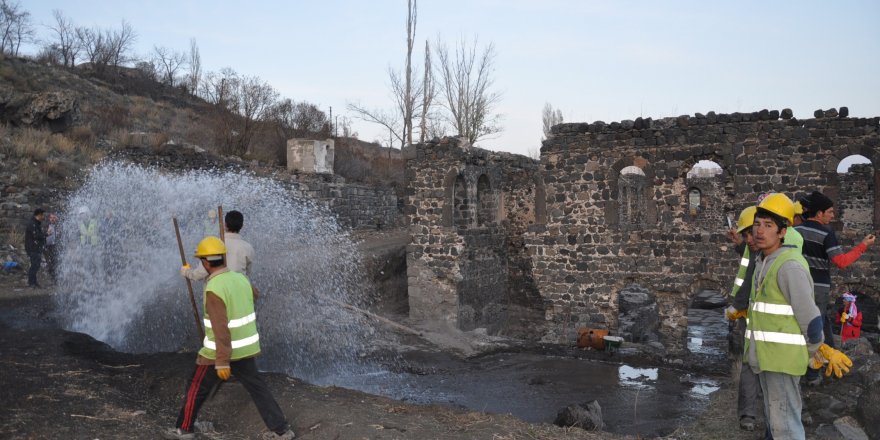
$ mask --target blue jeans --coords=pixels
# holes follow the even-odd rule
[[[800,377],[782,373],[764,371],[758,374],[763,394],[764,411],[771,440],[805,440],[805,431],[801,420],[802,402],[799,384]]]

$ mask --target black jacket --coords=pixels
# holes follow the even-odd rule
[[[25,232],[25,249],[28,255],[42,252],[45,245],[46,239],[45,233],[42,228],[41,222],[34,217]]]

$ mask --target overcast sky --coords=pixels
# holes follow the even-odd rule
[[[423,0],[418,3],[417,42],[413,63],[421,65],[425,39],[454,42],[457,38],[478,36],[481,43],[493,42],[498,53],[494,74],[496,90],[504,94],[497,110],[503,117],[503,134],[477,144],[485,148],[525,154],[541,147],[541,109],[547,101],[562,111],[567,122],[613,121],[643,117],[659,118],[684,114],[791,108],[797,118],[809,118],[815,109],[848,106],[852,116],[880,116],[880,58],[876,49],[880,38],[880,2],[876,1],[594,2],[583,0]],[[342,115],[347,102],[357,102],[369,107],[391,107],[387,84],[387,68],[404,65],[406,0],[344,1],[164,1],[30,0],[22,2],[36,23],[50,24],[52,9],[62,9],[77,25],[109,27],[127,19],[138,33],[137,52],[146,57],[154,44],[185,50],[191,37],[197,38],[205,71],[229,66],[243,74],[261,76],[288,98],[308,101]],[[364,141],[387,139],[386,131],[357,120],[354,127]]]

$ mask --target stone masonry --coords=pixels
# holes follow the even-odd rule
[[[545,340],[570,342],[572,330],[580,326],[618,330],[619,292],[632,288],[647,289],[656,300],[660,341],[672,354],[686,351],[687,309],[694,296],[703,289],[729,291],[738,258],[725,238],[727,223],[765,192],[782,191],[794,197],[819,189],[836,201],[842,221],[836,225],[842,243],[847,250],[879,223],[875,169],[880,160],[880,118],[846,118],[834,111],[818,112],[815,119],[797,120],[788,109],[782,111],[684,116],[656,121],[640,118],[633,121],[562,124],[553,128],[553,135],[542,144],[540,165],[523,156],[505,155],[459,145],[452,139],[406,148],[407,196],[405,214],[410,223],[412,240],[407,252],[411,314],[418,318],[451,322],[463,329],[487,326],[504,303],[526,304],[543,313],[546,326],[535,328]],[[877,302],[880,280],[878,251],[874,247],[849,269],[833,272],[836,293],[855,288]],[[838,175],[835,168],[844,157],[861,153],[875,165],[856,167],[848,174]],[[705,159],[720,164],[721,174],[686,176],[694,164]],[[495,202],[496,222],[481,222],[481,208]],[[484,175],[489,180],[490,204],[479,189]]]

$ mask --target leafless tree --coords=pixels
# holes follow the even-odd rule
[[[122,20],[119,30],[106,31],[105,36],[109,53],[109,64],[115,67],[122,65],[129,62],[129,53],[137,39],[137,35],[129,22]]]
[[[190,92],[195,96],[198,92],[202,74],[201,71],[201,63],[200,52],[195,38],[190,38],[190,47],[188,55],[188,68],[189,66],[188,83]]]
[[[501,131],[499,115],[493,113],[494,108],[501,99],[500,93],[492,91],[495,54],[494,45],[490,44],[478,51],[478,42],[476,38],[470,43],[461,38],[452,53],[443,43],[438,41],[437,56],[439,61],[438,74],[440,80],[441,92],[445,100],[444,106],[448,113],[445,117],[459,135],[472,144],[487,136]]]
[[[329,135],[330,122],[325,112],[315,105],[307,102],[295,102],[288,98],[276,102],[268,112],[267,118],[276,123],[282,134],[285,139],[308,136],[317,134],[323,136]]]
[[[185,62],[185,55],[181,52],[175,51],[163,46],[154,46],[153,55],[153,61],[157,69],[162,82],[172,87],[174,86],[178,71]]]
[[[30,22],[30,13],[24,10],[18,2],[13,0],[0,0],[0,53],[14,56],[18,55],[21,43],[29,41],[34,37],[34,30]]]
[[[404,135],[407,145],[412,145],[412,127],[414,100],[412,76],[412,52],[415,36],[417,17],[417,0],[408,0],[407,31],[407,52],[405,66],[405,86],[402,92],[403,100]]]
[[[391,112],[381,109],[369,109],[358,104],[350,103],[347,106],[349,111],[353,112],[355,118],[380,125],[389,130],[389,147],[393,147],[394,141],[396,140],[403,144],[404,140],[403,133],[403,123],[402,119],[397,112]]]
[[[92,29],[81,27],[76,27],[76,33],[80,46],[85,53],[86,58],[89,62],[96,70],[100,71],[110,63],[111,54],[110,49],[105,39],[106,34],[99,29]]]
[[[238,88],[238,84],[240,80],[239,76],[233,69],[226,67],[217,72],[208,72],[201,83],[199,95],[207,101],[217,106],[225,109],[229,111],[236,111],[238,105],[234,93]]]
[[[429,120],[436,120],[436,118],[431,118],[430,115],[434,98],[436,97],[436,88],[432,73],[431,56],[429,41],[426,39],[425,50],[425,55],[424,78],[422,84],[422,102],[420,130],[420,143],[424,143],[427,139],[429,135]]]
[[[51,39],[47,44],[46,51],[52,50],[57,53],[63,66],[68,67],[74,67],[78,56],[81,50],[80,42],[76,34],[76,28],[70,19],[64,15],[62,11],[55,9],[53,12],[54,23],[47,26],[52,34]]]
[[[563,123],[563,115],[560,109],[554,110],[550,103],[546,103],[542,111],[543,139],[549,138],[551,134],[551,128],[556,125]]]

